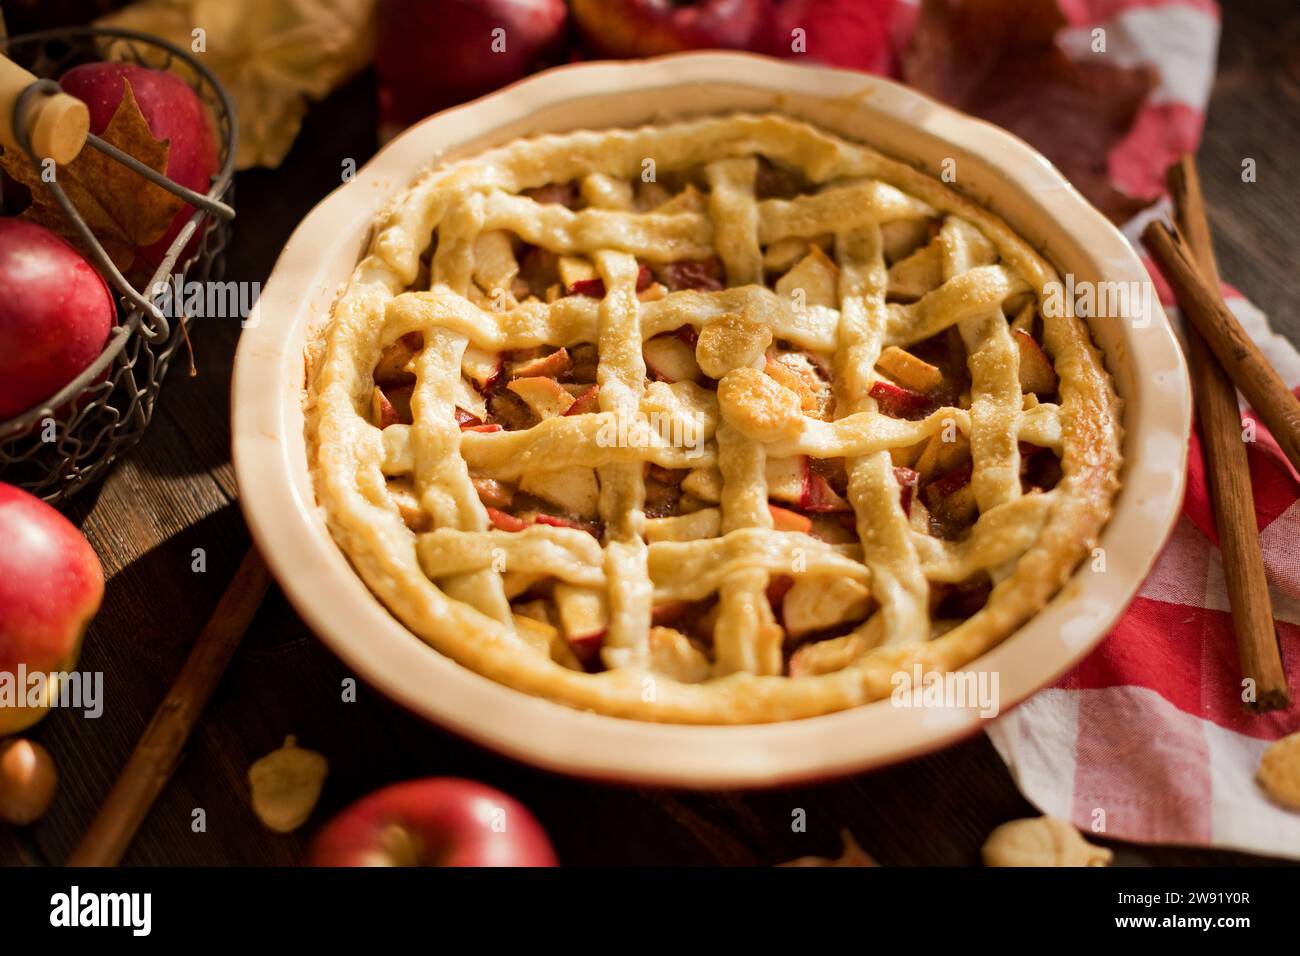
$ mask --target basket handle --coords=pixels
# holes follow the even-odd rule
[[[76,158],[87,141],[89,130],[89,113],[86,105],[71,95],[61,92],[53,93],[39,90],[29,95],[24,117],[25,133],[35,156],[52,158],[57,165],[66,165]],[[22,99],[29,87],[39,82],[37,77],[6,57],[0,56],[0,143],[7,149],[21,149],[18,126],[15,120]]]

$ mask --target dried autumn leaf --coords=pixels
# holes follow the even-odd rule
[[[1043,816],[1011,821],[996,828],[987,839],[981,851],[985,865],[991,867],[1086,867],[1109,866],[1113,858],[1113,851],[1087,842],[1072,824],[1059,818]]]
[[[184,203],[180,198],[96,149],[87,146],[69,165],[58,167],[55,175],[59,184],[116,266],[125,272],[131,266],[138,248],[147,246],[161,238]],[[154,139],[136,101],[130,82],[124,80],[124,96],[101,138],[156,171],[165,173],[171,143]],[[20,217],[44,225],[86,253],[90,253],[42,179],[41,171],[17,150],[7,150],[0,158],[0,167],[32,191],[32,204]]]
[[[278,167],[294,142],[309,102],[321,99],[364,66],[373,58],[374,0],[162,0],[141,0],[99,19],[96,25],[141,30],[189,49],[194,41],[193,31],[202,28],[206,48],[200,58],[217,75],[235,101],[239,130],[235,168]],[[106,51],[109,57],[126,58],[138,51],[135,45],[110,44]],[[151,65],[165,67],[160,59]]]
[[[1257,770],[1257,779],[1272,799],[1279,804],[1294,810],[1300,810],[1300,733],[1294,733],[1271,744],[1263,753]]]
[[[1133,127],[1140,105],[1157,83],[1153,71],[1146,67],[1124,68],[1098,58],[1090,63],[1071,60],[1055,42],[1066,22],[1055,0],[924,0],[916,28],[901,64],[904,81],[936,98],[1004,127],[1034,145],[1096,206],[1116,223],[1126,221],[1154,197],[1131,197],[1117,190],[1109,179],[1109,154]]]
[[[295,736],[289,735],[281,748],[261,758],[250,767],[249,778],[253,809],[261,822],[275,832],[288,833],[300,826],[309,818],[319,798],[329,763],[320,753],[297,747]]]
[[[878,865],[870,855],[858,845],[851,832],[844,828],[841,832],[843,847],[840,857],[834,859],[811,856],[801,857],[778,865],[784,867],[874,867]]]

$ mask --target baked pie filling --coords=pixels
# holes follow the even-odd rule
[[[378,598],[413,632],[462,664],[515,688],[581,708],[639,719],[707,723],[761,722],[817,715],[887,696],[898,670],[951,670],[971,662],[1044,606],[1094,544],[1118,482],[1119,402],[1084,326],[1072,316],[1045,316],[1040,308],[1053,269],[998,219],[919,171],[797,121],[768,115],[724,117],[638,129],[542,136],[430,171],[382,215],[367,255],[309,352],[308,429],[316,491],[331,533]]]

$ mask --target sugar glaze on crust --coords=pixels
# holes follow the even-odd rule
[[[1119,481],[1120,403],[1084,325],[1072,316],[1042,315],[1041,302],[1057,273],[1000,219],[918,170],[801,122],[771,114],[725,116],[647,127],[538,136],[431,169],[382,213],[367,252],[308,353],[307,436],[316,495],[333,538],[377,598],[412,632],[458,663],[515,689],[581,709],[641,720],[712,724],[778,721],[829,713],[888,696],[899,669],[958,670],[997,644],[1048,603],[1095,544]],[[467,355],[574,355],[595,345],[595,405],[586,413],[545,415],[523,427],[468,426]],[[483,503],[483,486],[512,489],[564,469],[599,488],[593,517],[514,515]],[[899,376],[944,364],[908,361],[936,343],[966,356],[959,383],[910,415],[882,411],[886,359]],[[836,463],[840,512],[770,506],[772,462]],[[376,367],[412,334],[408,420],[394,423],[377,410]],[[521,249],[595,269],[565,294],[530,295],[519,279]],[[943,476],[922,487],[901,488],[940,438],[968,449],[968,487]],[[643,347],[675,336],[693,344],[699,377],[671,382],[647,367]],[[847,594],[818,631],[792,633],[790,594]],[[1053,392],[1025,392],[1024,341],[1029,336],[1050,360]],[[726,283],[645,284],[684,263],[720,262]],[[680,513],[648,515],[647,490],[686,472]],[[577,659],[571,616],[592,613],[604,624],[595,658]],[[826,389],[830,402],[799,404],[799,380],[782,378],[781,362]],[[676,193],[652,194],[641,185],[647,157]],[[1026,459],[1051,461],[1050,487],[1026,484]],[[575,184],[576,202],[547,201],[555,184]],[[953,597],[978,591],[981,604],[966,616]],[[701,440],[686,447],[671,426],[690,423]],[[763,184],[774,171],[786,178],[774,192]],[[832,517],[847,533],[823,534]],[[513,387],[528,399],[544,387]],[[695,609],[679,620],[663,609]]]

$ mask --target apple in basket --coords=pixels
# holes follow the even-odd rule
[[[75,666],[85,628],[98,610],[104,591],[103,571],[96,554],[79,530],[51,506],[22,490],[0,482],[0,608],[0,736],[20,731],[41,719],[47,708],[48,694],[58,690],[49,678]],[[40,695],[34,702],[29,695]]]
[[[73,247],[40,225],[15,219],[0,219],[0,420],[15,417],[53,395],[85,369],[101,354],[117,317],[113,299],[101,276]]]
[[[422,0],[381,0],[377,12],[376,71],[378,76],[381,119],[385,134],[393,133],[433,112],[487,93],[518,80],[540,66],[555,60],[562,51],[568,15],[564,0],[446,0],[440,4]]]
[[[109,126],[125,94],[125,84],[129,83],[136,102],[153,138],[169,142],[165,175],[177,183],[199,193],[206,193],[218,165],[217,147],[204,104],[198,95],[184,80],[172,73],[123,62],[99,62],[80,65],[65,72],[58,80],[64,91],[86,103],[89,112],[91,132],[99,136]],[[193,212],[193,207],[185,203],[175,215],[169,227],[160,239],[138,250],[137,260],[150,274],[163,259],[168,248]],[[193,251],[193,242],[187,249],[187,254]]]
[[[585,49],[593,55],[617,58],[650,56],[684,50],[715,47],[748,50],[762,49],[767,43],[768,23],[776,15],[770,0],[584,0],[573,0],[572,9]]]
[[[375,792],[346,808],[315,837],[307,860],[313,866],[433,866],[472,867],[517,866],[536,867],[557,865],[554,851],[541,825],[525,807],[504,793],[474,781],[445,777],[434,777],[394,784]]]

